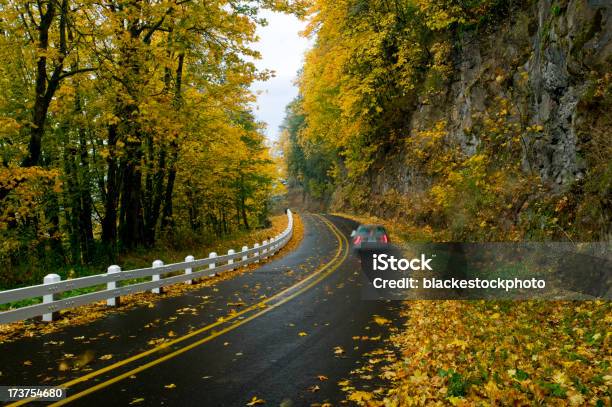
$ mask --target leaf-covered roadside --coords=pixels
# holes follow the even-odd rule
[[[610,344],[612,333],[612,304],[606,301],[564,302],[523,301],[519,302],[483,301],[410,301],[405,304],[406,327],[387,341],[387,348],[401,351],[397,360],[387,358],[385,363],[377,364],[374,371],[389,384],[373,391],[361,388],[350,388],[346,397],[358,405],[377,406],[461,405],[534,405],[609,406],[611,402],[612,370],[612,354]]]

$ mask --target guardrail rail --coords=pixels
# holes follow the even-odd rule
[[[0,313],[0,325],[26,319],[41,316],[43,321],[52,321],[55,313],[61,310],[76,307],[98,301],[106,300],[108,306],[117,306],[121,296],[149,290],[160,295],[164,286],[179,283],[191,284],[193,280],[236,269],[272,256],[285,246],[293,235],[293,216],[291,211],[287,210],[288,225],[284,231],[269,240],[264,240],[261,245],[256,242],[251,249],[244,245],[240,252],[230,249],[226,255],[218,256],[216,252],[211,252],[208,258],[196,259],[192,256],[187,256],[184,262],[165,265],[161,260],[153,261],[152,267],[130,270],[123,270],[117,265],[109,266],[106,273],[65,280],[61,282],[60,275],[50,274],[44,277],[43,284],[13,289],[0,292],[0,305],[33,298],[42,297],[42,303],[7,310]],[[72,290],[96,286],[106,284],[106,289],[75,296],[59,299],[58,294]],[[123,281],[151,276],[151,280],[127,285],[119,285]],[[165,277],[164,275],[182,270],[184,273]]]

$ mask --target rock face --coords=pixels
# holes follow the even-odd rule
[[[578,157],[580,146],[577,134],[577,106],[588,85],[587,79],[591,72],[605,69],[612,53],[612,24],[611,13],[612,3],[608,1],[573,1],[566,4],[563,11],[559,6],[552,7],[549,1],[541,1],[538,16],[538,31],[532,38],[532,53],[525,66],[529,74],[529,85],[532,91],[529,107],[532,115],[532,120],[545,126],[547,137],[536,141],[534,158],[536,166],[543,178],[552,180],[560,186],[574,179],[581,179],[584,175],[585,167]]]
[[[580,153],[584,142],[581,127],[588,118],[578,107],[595,80],[610,72],[612,65],[612,0],[538,0],[517,9],[486,33],[464,34],[460,40],[453,57],[454,72],[444,95],[433,101],[423,98],[412,115],[412,131],[430,128],[437,120],[445,120],[451,135],[467,155],[475,154],[480,140],[470,130],[474,124],[474,119],[492,107],[500,96],[509,100],[521,114],[510,119],[531,126],[540,126],[544,129],[529,140],[524,152],[523,167],[535,172],[556,191],[563,191],[574,181],[582,179],[588,169]],[[391,189],[408,197],[413,190],[427,188],[427,179],[421,179],[402,163],[401,157],[410,153],[399,147],[395,159],[385,159],[383,164],[372,170],[368,180],[373,195],[382,195]],[[369,208],[372,213],[381,216],[389,216],[390,208],[381,205]],[[336,207],[343,205],[336,199],[331,199]]]

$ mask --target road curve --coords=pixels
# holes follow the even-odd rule
[[[265,401],[265,405],[308,406],[314,403],[338,403],[345,397],[336,382],[349,377],[349,372],[359,366],[365,353],[373,349],[375,341],[353,341],[354,336],[378,336],[389,328],[372,323],[373,314],[397,321],[397,303],[361,300],[360,260],[349,252],[348,236],[356,224],[352,221],[338,216],[303,214],[304,239],[294,251],[255,270],[208,287],[190,291],[179,297],[162,298],[151,308],[142,306],[123,313],[117,313],[83,326],[69,327],[58,333],[1,344],[2,363],[0,385],[68,385],[68,398],[53,405],[95,406],[99,405],[244,406],[255,397]],[[78,360],[91,360],[84,366],[79,366]]]

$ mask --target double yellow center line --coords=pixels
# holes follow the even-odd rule
[[[335,225],[320,215],[314,215],[321,219],[330,229],[338,241],[338,248],[333,258],[306,278],[274,295],[239,312],[175,339],[125,359],[62,384],[57,387],[67,388],[91,379],[165,349],[226,323],[254,310],[258,311],[222,329],[151,361],[61,400],[50,406],[61,406],[88,395],[177,356],[214,339],[278,307],[303,293],[317,284],[336,270],[344,261],[348,257],[349,249],[348,241]],[[8,405],[12,406],[21,406],[35,399],[27,399]]]

